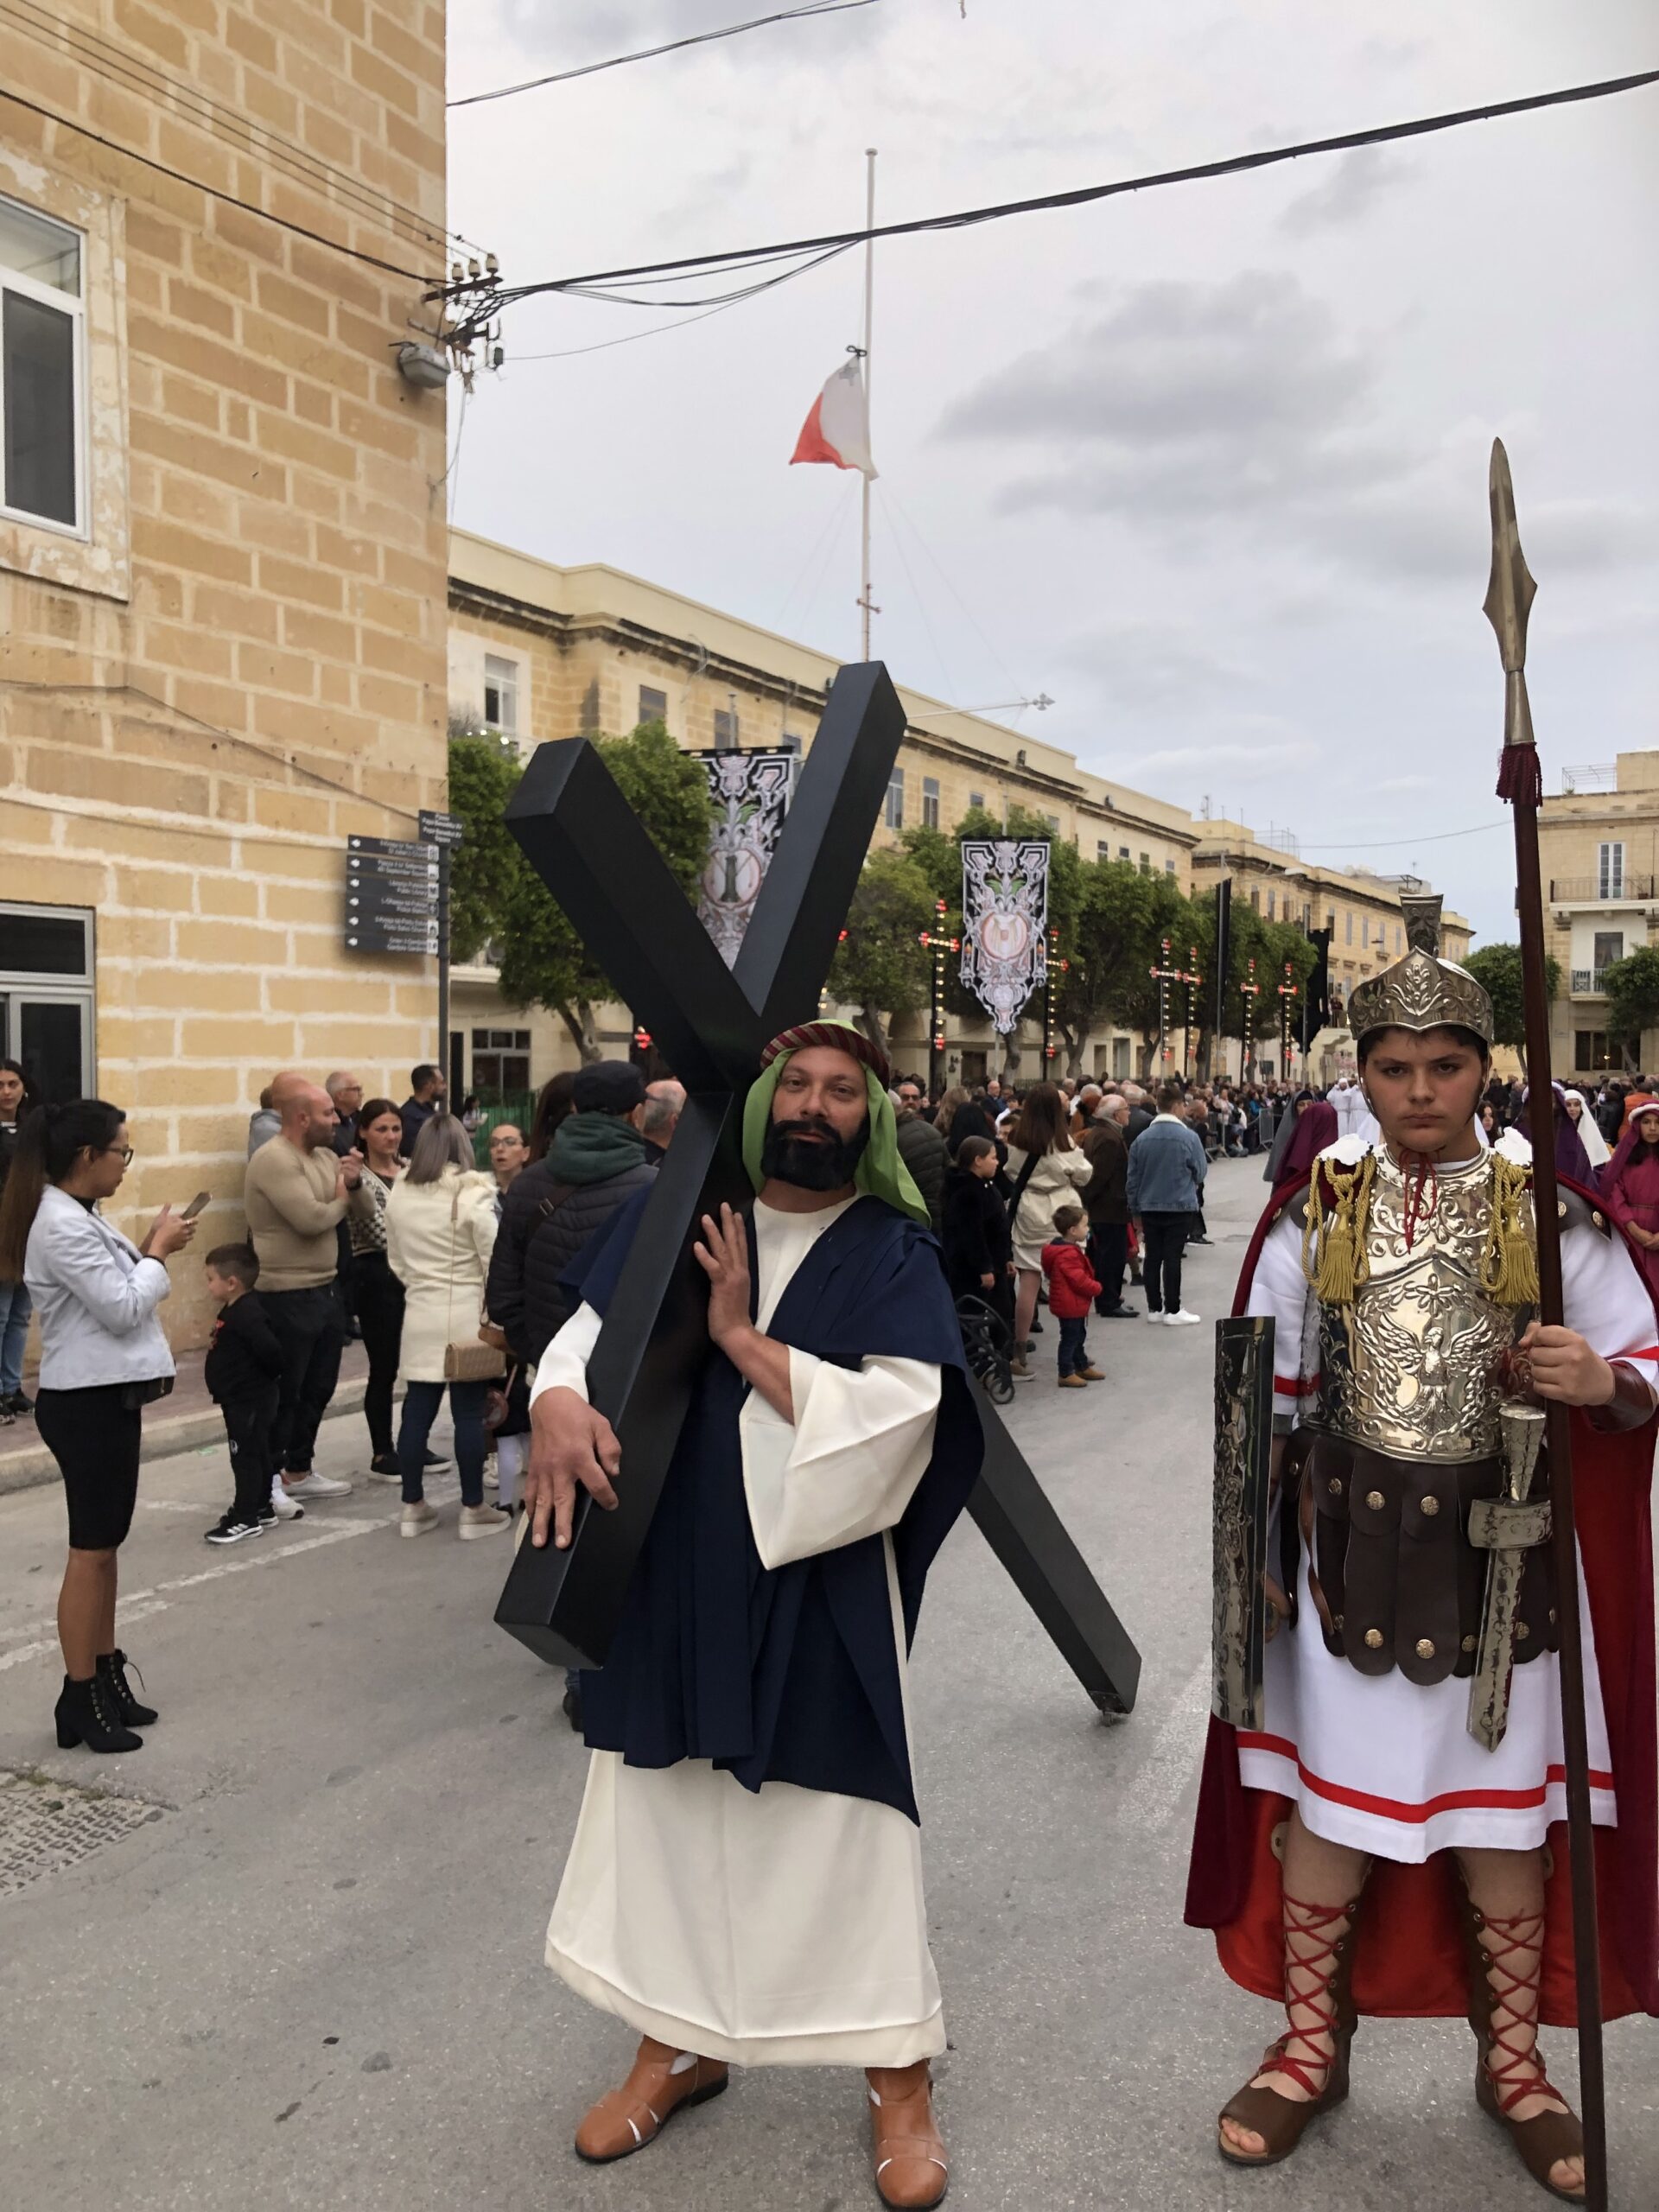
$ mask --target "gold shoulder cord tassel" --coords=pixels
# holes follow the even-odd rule
[[[1368,1152],[1356,1166],[1347,1169],[1332,1159],[1316,1160],[1304,1222],[1302,1261],[1303,1273],[1322,1304],[1349,1304],[1369,1278],[1370,1267],[1367,1239],[1370,1192],[1375,1173],[1375,1155]],[[1330,1219],[1326,1222],[1321,1200],[1321,1180],[1334,1201]]]
[[[1539,1296],[1539,1279],[1529,1200],[1531,1178],[1529,1166],[1507,1159],[1495,1150],[1491,1154],[1492,1196],[1491,1223],[1480,1268],[1480,1287],[1497,1303],[1519,1306],[1535,1303]]]

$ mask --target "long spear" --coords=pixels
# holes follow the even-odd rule
[[[1497,792],[1513,810],[1540,1297],[1537,1319],[1543,1325],[1561,1325],[1564,1313],[1554,1147],[1555,1105],[1552,1079],[1537,822],[1543,789],[1525,678],[1527,621],[1536,588],[1522,553],[1509,461],[1501,440],[1494,439],[1489,478],[1493,563],[1484,609],[1497,632],[1506,682],[1504,741]],[[1585,2202],[1590,2212],[1606,2212],[1607,2184],[1600,1966],[1575,1530],[1569,1408],[1554,1400],[1545,1404],[1559,1638],[1559,1675],[1562,1713],[1586,2177]]]

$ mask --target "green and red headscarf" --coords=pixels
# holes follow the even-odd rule
[[[819,1046],[845,1052],[865,1070],[870,1135],[855,1171],[855,1182],[859,1192],[877,1197],[925,1227],[931,1226],[927,1206],[899,1154],[896,1120],[887,1086],[891,1078],[890,1065],[880,1048],[855,1027],[840,1022],[818,1020],[786,1028],[767,1045],[761,1056],[761,1073],[749,1092],[743,1116],[742,1152],[746,1167],[757,1192],[763,1184],[761,1160],[777,1084],[790,1058],[798,1051]]]

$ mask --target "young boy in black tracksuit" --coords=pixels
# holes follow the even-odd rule
[[[275,1515],[271,1502],[273,1461],[270,1442],[284,1356],[254,1287],[260,1269],[257,1255],[248,1244],[226,1244],[207,1255],[207,1290],[221,1309],[205,1362],[204,1380],[225,1421],[235,1486],[233,1503],[206,1536],[210,1544],[228,1545],[257,1535]]]
[[[984,1137],[968,1137],[958,1147],[944,1189],[941,1232],[947,1275],[953,1298],[973,1296],[985,1300],[1012,1331],[1014,1316],[1011,1231],[1006,1203],[995,1184],[999,1161],[995,1142]]]

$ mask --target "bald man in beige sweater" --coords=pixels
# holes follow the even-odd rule
[[[338,1114],[326,1090],[289,1080],[283,1087],[279,1134],[253,1154],[245,1170],[245,1207],[250,1239],[260,1260],[260,1299],[283,1353],[278,1408],[271,1440],[273,1461],[282,1471],[273,1488],[273,1504],[281,1517],[292,1517],[292,1500],[346,1495],[353,1484],[316,1471],[312,1464],[317,1431],[337,1384],[346,1325],[337,1282],[337,1230],[362,1168],[357,1153],[338,1158],[331,1146]]]

